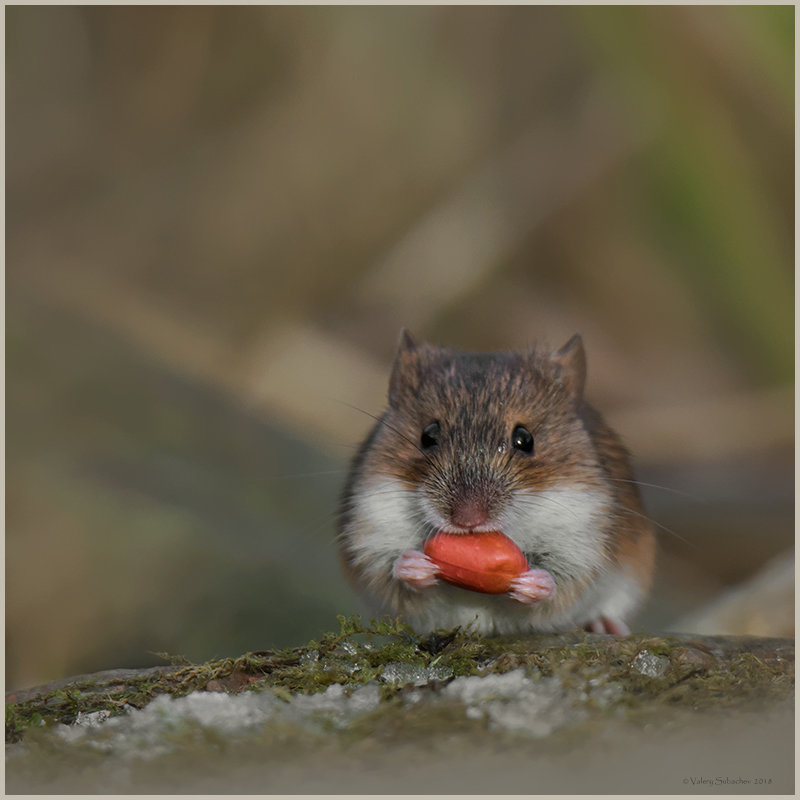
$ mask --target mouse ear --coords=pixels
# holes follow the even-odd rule
[[[406,327],[401,329],[398,339],[398,355],[400,352],[407,351],[416,350],[418,345],[416,340]]]
[[[403,396],[410,391],[415,392],[419,381],[418,372],[418,344],[409,331],[404,327],[400,333],[396,355],[390,380],[388,397],[390,406],[397,408]]]
[[[586,378],[586,358],[581,336],[575,333],[564,346],[552,354],[551,359],[560,369],[561,378],[568,391],[577,398],[582,397]]]

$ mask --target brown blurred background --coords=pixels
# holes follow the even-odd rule
[[[157,650],[199,659],[306,642],[359,606],[339,574],[333,545],[335,508],[348,460],[372,423],[368,413],[380,413],[398,329],[461,349],[512,349],[543,339],[557,346],[579,330],[589,357],[589,394],[634,450],[640,480],[675,491],[644,487],[648,510],[661,526],[659,579],[639,628],[706,627],[706,632],[792,633],[791,611],[700,624],[707,609],[744,585],[790,588],[793,535],[793,437],[794,9],[790,7],[84,7],[7,7],[6,15],[7,688],[14,688],[83,671],[158,663]]]

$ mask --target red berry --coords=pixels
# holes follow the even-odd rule
[[[525,556],[512,540],[499,531],[456,534],[439,532],[425,542],[423,552],[439,566],[441,579],[463,588],[485,593],[500,594],[508,592],[511,580],[526,572],[529,567]]]

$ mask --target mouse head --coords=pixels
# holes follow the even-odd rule
[[[581,336],[575,335],[556,352],[502,353],[467,353],[417,342],[405,329],[401,334],[389,388],[389,409],[384,419],[385,432],[375,441],[383,455],[384,465],[408,485],[421,487],[442,517],[457,527],[475,529],[489,523],[520,490],[538,491],[568,485],[595,485],[603,480],[591,439],[581,418],[586,365]]]
[[[500,530],[515,542],[529,560],[556,575],[577,575],[603,560],[604,521],[613,502],[607,468],[594,441],[592,412],[582,399],[587,366],[581,338],[576,335],[556,351],[470,353],[418,342],[406,331],[402,332],[389,386],[388,407],[369,440],[360,466],[378,519],[388,521],[405,549],[418,549],[422,540],[437,531],[460,533]]]

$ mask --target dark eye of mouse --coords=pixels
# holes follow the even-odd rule
[[[531,454],[533,452],[534,442],[532,434],[523,426],[516,426],[512,433],[512,443],[515,449],[525,453]]]
[[[432,447],[438,443],[441,431],[440,424],[438,421],[434,421],[424,428],[421,435],[421,445],[424,450]]]

